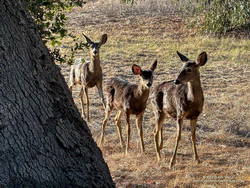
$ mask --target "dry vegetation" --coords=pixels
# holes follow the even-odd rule
[[[198,150],[202,163],[198,165],[192,161],[192,152],[189,137],[190,132],[188,122],[184,122],[184,128],[182,134],[182,138],[178,152],[176,166],[172,169],[168,170],[168,163],[174,147],[175,129],[174,121],[164,122],[164,137],[163,160],[157,164],[153,142],[153,127],[154,119],[151,106],[149,103],[144,120],[144,134],[146,149],[145,155],[140,155],[137,143],[137,131],[134,125],[134,118],[132,118],[132,141],[129,156],[124,156],[123,151],[120,147],[113,120],[114,114],[106,129],[106,139],[102,151],[117,187],[250,187],[250,86],[249,82],[250,78],[250,39],[224,38],[220,39],[195,35],[193,31],[185,27],[185,21],[171,12],[167,14],[160,11],[153,16],[141,13],[139,8],[135,10],[126,6],[125,8],[114,1],[99,1],[89,3],[83,9],[74,9],[70,14],[70,19],[68,25],[69,29],[80,37],[83,32],[97,41],[102,33],[107,33],[109,37],[106,45],[101,48],[101,58],[104,71],[104,86],[108,79],[116,75],[133,82],[137,81],[136,77],[132,75],[131,64],[136,63],[146,68],[155,58],[159,61],[154,84],[167,80],[174,79],[182,65],[175,54],[177,49],[190,57],[195,58],[202,51],[206,51],[209,55],[209,60],[206,66],[201,68],[201,78],[205,95],[205,103],[204,110],[198,121]],[[90,89],[90,98],[91,104],[90,108],[92,121],[88,124],[96,141],[99,136],[104,112],[96,89]],[[73,96],[78,108],[81,102],[78,97],[79,89],[74,89]],[[66,80],[68,81],[69,65],[61,65]],[[70,45],[72,41],[65,41],[65,46]],[[79,52],[79,55],[89,56],[84,52]],[[125,127],[125,121],[122,126]]]

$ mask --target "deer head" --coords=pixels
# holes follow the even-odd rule
[[[175,82],[176,85],[187,82],[191,82],[195,80],[199,79],[200,74],[199,73],[199,67],[205,65],[207,61],[207,56],[206,52],[202,52],[198,57],[196,61],[191,60],[179,52],[177,50],[177,54],[180,58],[182,62],[184,62],[183,68],[182,69],[176,79]]]
[[[153,80],[153,73],[157,66],[157,61],[156,59],[152,65],[151,65],[150,69],[146,70],[142,70],[141,67],[135,64],[132,65],[132,70],[133,74],[138,75],[140,76],[140,80],[142,85],[148,88],[152,86]]]
[[[101,37],[99,42],[93,42],[90,38],[83,34],[84,38],[85,36],[86,42],[87,43],[82,44],[89,49],[90,53],[90,55],[94,57],[99,55],[99,50],[101,46],[107,42],[107,34],[103,34]]]

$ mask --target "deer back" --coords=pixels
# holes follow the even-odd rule
[[[203,94],[201,89],[200,92],[199,97],[191,97],[190,99],[189,92],[189,88],[187,84],[183,84],[175,85],[173,80],[168,82],[164,82],[156,87],[156,88],[154,92],[154,103],[156,104],[158,111],[159,111],[170,116],[174,118],[177,118],[177,116],[183,117],[186,119],[196,119],[202,111],[203,104],[204,100]]]
[[[138,114],[142,112],[146,108],[146,104],[149,94],[149,90],[141,91],[139,89],[137,84],[134,84],[119,78],[113,78],[108,82],[106,90],[108,94],[108,99],[110,104],[111,103],[117,109],[133,114]]]

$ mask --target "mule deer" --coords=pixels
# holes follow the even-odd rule
[[[182,124],[184,119],[190,120],[191,130],[191,136],[192,144],[194,155],[194,159],[199,163],[199,159],[196,148],[196,137],[195,133],[196,129],[196,124],[199,114],[202,112],[204,100],[202,87],[201,87],[199,67],[206,64],[207,60],[207,56],[206,52],[202,52],[198,57],[196,62],[188,59],[187,57],[178,52],[177,53],[181,60],[185,63],[183,67],[176,80],[172,81],[164,82],[158,85],[153,92],[153,98],[152,103],[154,107],[156,121],[155,126],[154,139],[156,152],[158,161],[160,160],[160,151],[163,147],[162,124],[164,120],[167,115],[177,120],[177,131],[175,147],[170,163],[169,167],[171,168],[174,164],[176,159],[176,155],[179,142],[181,138],[181,134]]]
[[[140,66],[134,64],[132,67],[132,71],[134,75],[140,75],[140,82],[137,84],[133,84],[121,79],[117,78],[113,78],[108,82],[107,87],[107,102],[105,114],[105,118],[102,125],[102,131],[99,144],[102,146],[104,138],[105,127],[107,123],[112,110],[114,108],[118,110],[118,112],[115,118],[117,130],[120,141],[121,146],[123,147],[123,143],[121,125],[120,125],[122,113],[125,113],[126,117],[127,127],[127,137],[126,148],[125,153],[128,153],[130,138],[130,114],[136,115],[136,124],[138,132],[140,139],[140,146],[142,154],[144,150],[143,134],[142,123],[143,116],[146,106],[149,93],[153,80],[153,73],[157,66],[157,60],[151,65],[150,70],[142,70]]]
[[[89,115],[89,105],[88,88],[91,88],[95,86],[97,87],[99,95],[102,101],[102,103],[105,109],[105,103],[103,94],[102,81],[103,80],[102,69],[100,62],[100,59],[99,50],[102,45],[106,43],[107,39],[107,34],[103,34],[99,42],[94,42],[89,38],[85,35],[83,34],[87,42],[87,43],[82,44],[89,49],[90,55],[90,62],[86,62],[84,65],[81,58],[77,59],[76,59],[75,63],[71,66],[70,76],[69,87],[72,92],[72,87],[77,84],[81,84],[80,96],[81,102],[81,106],[82,116],[86,117],[87,117],[87,121],[89,121],[90,120]],[[83,95],[85,95],[87,104],[87,116],[86,115],[84,106]]]

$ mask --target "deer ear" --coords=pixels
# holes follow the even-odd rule
[[[156,69],[157,65],[157,61],[156,59],[152,65],[151,64],[150,70],[154,71]]]
[[[107,41],[107,34],[103,34],[100,40],[99,44],[102,45],[106,43]]]
[[[85,38],[87,42],[87,44],[91,44],[92,42],[90,38],[88,38],[84,33],[83,35]]]
[[[132,70],[133,74],[137,75],[141,75],[142,72],[141,67],[135,64],[132,65]]]
[[[177,55],[180,57],[181,61],[186,62],[190,60],[185,56],[179,52],[177,50]]]
[[[206,52],[202,52],[198,57],[197,60],[197,64],[200,66],[202,66],[206,64],[207,60],[207,53]]]

